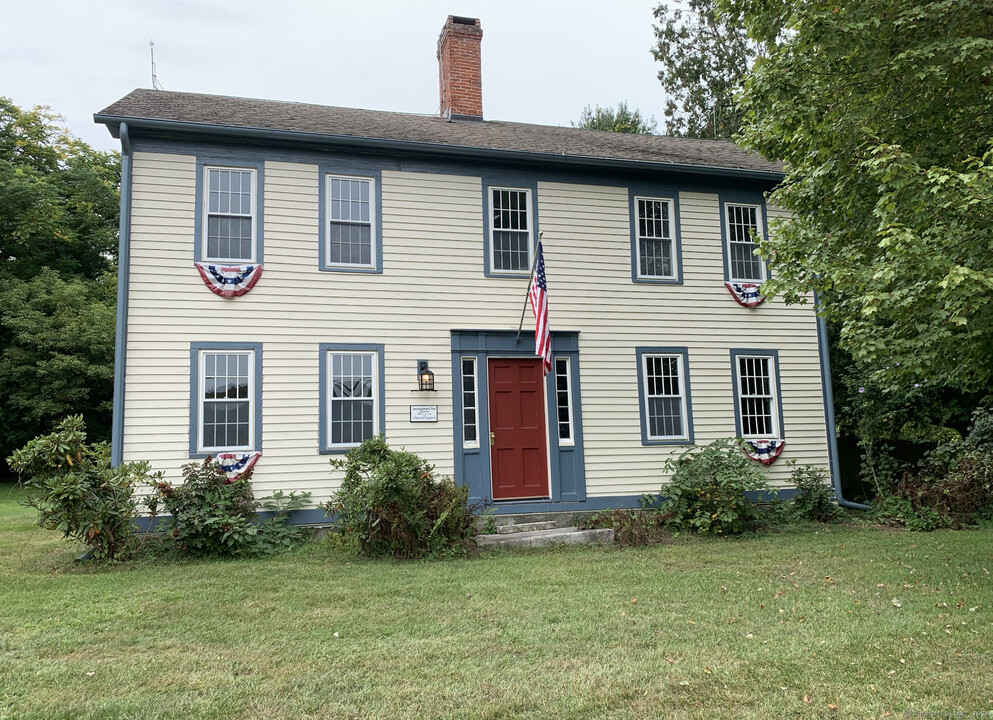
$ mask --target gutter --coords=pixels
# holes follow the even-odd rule
[[[274,140],[330,146],[341,149],[370,150],[393,154],[408,153],[509,162],[525,162],[549,165],[595,167],[619,170],[666,171],[701,176],[756,180],[777,184],[783,180],[784,174],[779,172],[611,158],[563,155],[549,153],[447,145],[442,143],[321,134],[299,131],[252,128],[170,120],[135,118],[96,114],[93,121],[107,125],[113,135],[115,125],[174,133],[193,133],[227,139]]]
[[[128,309],[131,196],[131,163],[132,157],[128,122],[120,122],[119,137],[122,144],[118,264],[117,301],[116,309],[114,373],[111,462],[114,467],[121,465],[123,461],[124,404],[127,336],[127,315]]]

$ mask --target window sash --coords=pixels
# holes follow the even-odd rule
[[[756,237],[762,237],[762,228],[761,206],[757,205],[726,203],[724,220],[727,239],[728,267],[729,281],[754,282],[763,282],[766,278],[765,262],[755,253],[757,246],[752,239],[752,231]]]
[[[532,239],[532,194],[529,188],[489,187],[490,251],[490,272],[498,274],[522,274],[530,271],[534,251]]]
[[[203,166],[203,199],[202,256],[203,262],[256,263],[257,218],[257,181],[255,168],[214,166]],[[233,186],[237,177],[237,188]]]
[[[669,199],[637,196],[634,200],[636,205],[637,241],[637,277],[649,279],[676,279],[673,224],[674,225],[673,201]]]
[[[254,351],[206,349],[198,352],[198,449],[205,452],[254,450],[254,405],[255,401],[254,372]],[[218,397],[220,389],[224,397]]]
[[[555,380],[556,420],[559,442],[560,446],[570,446],[575,445],[572,400],[571,363],[569,357],[556,357],[554,360]]]
[[[327,409],[325,446],[330,449],[354,447],[379,433],[379,396],[378,353],[374,351],[362,351],[354,352],[329,350],[327,356]]]
[[[689,438],[687,419],[686,396],[682,354],[645,354],[642,358],[642,374],[643,372],[646,435],[649,440],[684,440]]]
[[[763,439],[774,439],[779,437],[777,397],[774,357],[761,355],[737,355],[737,376],[739,400],[738,411],[742,438]]]
[[[325,178],[326,205],[327,211],[325,248],[328,267],[351,267],[376,268],[376,224],[375,179],[370,177],[327,174]]]
[[[480,447],[479,430],[477,360],[475,356],[461,358],[462,400],[462,425],[463,447],[473,449]]]

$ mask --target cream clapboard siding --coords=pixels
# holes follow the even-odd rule
[[[477,177],[384,171],[382,175],[383,273],[374,275],[318,271],[318,170],[311,164],[267,162],[265,166],[263,278],[249,294],[230,301],[214,296],[193,269],[195,157],[135,153],[124,443],[124,460],[145,458],[174,481],[189,455],[189,346],[196,341],[243,339],[263,343],[263,456],[253,477],[260,495],[278,488],[309,490],[320,502],[339,484],[318,447],[318,343],[384,343],[386,430],[390,442],[421,454],[445,473],[453,472],[450,329],[515,329],[527,280],[483,277],[481,180]],[[538,187],[538,217],[544,234],[552,329],[579,331],[587,494],[592,497],[658,492],[664,459],[679,448],[641,446],[636,346],[688,346],[694,426],[697,443],[735,434],[729,347],[778,349],[787,447],[783,456],[824,466],[828,463],[815,324],[811,310],[769,301],[756,311],[738,307],[724,289],[718,201],[714,194],[680,193],[684,286],[632,284],[627,188],[541,182]],[[436,393],[414,393],[416,360],[427,358],[436,374]],[[410,424],[410,404],[438,404],[437,424]],[[786,476],[782,460],[771,472],[779,482]]]

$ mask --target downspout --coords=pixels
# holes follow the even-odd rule
[[[842,492],[839,454],[838,449],[831,371],[826,324],[822,316],[818,312],[817,317],[817,334],[820,358],[823,394],[831,475],[837,503],[843,507],[861,510],[869,510],[869,506],[844,499]],[[819,301],[815,296],[815,306],[819,306]]]
[[[119,135],[122,147],[121,166],[117,299],[116,314],[112,434],[112,466],[122,465],[123,459],[124,402],[127,336],[127,312],[129,276],[130,225],[131,203],[131,146],[127,122],[120,122]]]

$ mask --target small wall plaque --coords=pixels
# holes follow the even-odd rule
[[[438,422],[438,405],[410,405],[410,422]]]

